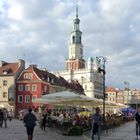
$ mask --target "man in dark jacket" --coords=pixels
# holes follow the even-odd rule
[[[27,129],[28,140],[32,140],[33,138],[33,134],[34,128],[36,125],[36,120],[37,120],[35,115],[32,113],[32,109],[29,109],[29,113],[28,113],[24,116],[23,121],[25,123],[26,131]]]
[[[137,140],[140,135],[140,108],[139,106],[138,110],[135,115],[136,125],[136,132]]]
[[[2,127],[3,123],[3,112],[1,108],[0,110],[0,127]]]

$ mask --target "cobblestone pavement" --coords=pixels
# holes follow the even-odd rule
[[[8,127],[6,128],[0,128],[0,140],[27,140],[26,130],[22,121],[16,120],[12,120],[12,122],[9,122],[8,120]],[[47,128],[47,131],[45,131],[41,130],[38,126],[36,128],[35,126],[34,136],[33,140],[85,140],[87,139],[82,136],[74,137],[67,136],[64,136],[61,134],[57,132],[50,128]]]
[[[135,140],[136,137],[135,132],[135,121],[127,123],[122,126],[117,128],[115,131],[115,132],[109,134],[109,135],[107,138],[106,136],[102,137],[103,139],[104,140]]]
[[[21,121],[17,120],[12,120],[12,122],[9,122],[8,120],[8,128],[0,128],[0,140],[27,140],[26,131],[24,125]],[[50,128],[47,128],[47,131],[42,131],[38,126],[36,127],[35,128],[34,134],[34,138],[33,140],[67,140],[91,140],[90,138],[90,134],[86,134],[82,136],[76,136],[78,137],[72,136],[64,136],[61,134],[57,132]],[[101,140],[134,140],[135,136],[135,127],[134,122],[131,122],[124,125],[123,126],[116,129],[115,132],[110,132],[109,136],[102,136]]]

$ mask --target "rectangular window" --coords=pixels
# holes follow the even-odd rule
[[[7,98],[7,92],[3,92],[3,98]]]
[[[7,86],[7,80],[3,80],[3,86]]]
[[[30,103],[30,95],[26,95],[25,98],[25,103]]]
[[[32,101],[38,97],[34,95],[32,97]]]
[[[37,86],[38,85],[34,84],[32,86],[32,91],[37,91]]]
[[[85,90],[87,90],[87,85],[85,85]],[[92,87],[91,86],[91,88],[92,88]]]
[[[33,79],[33,74],[31,73],[29,73],[28,77],[29,79]]]
[[[25,86],[25,91],[30,91],[30,85],[28,84],[26,85]]]
[[[18,103],[22,103],[23,101],[23,96],[22,95],[18,95]]]
[[[23,91],[23,85],[18,85],[18,91]]]
[[[48,91],[47,90],[47,86],[44,86],[44,92]]]

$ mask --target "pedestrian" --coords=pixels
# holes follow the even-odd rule
[[[28,113],[24,116],[23,121],[25,125],[27,132],[28,140],[32,140],[33,138],[34,127],[36,126],[36,120],[37,120],[35,115],[32,113],[32,109],[31,108],[27,111],[30,113]]]
[[[100,140],[101,126],[102,119],[102,115],[100,114],[100,110],[98,107],[94,110],[96,110],[96,112],[97,113],[93,114],[92,119],[93,120],[92,123],[92,129],[91,134],[92,140],[95,140],[95,135],[97,135],[98,139],[99,140]]]
[[[3,111],[3,119],[5,127],[6,129],[7,127],[7,122],[8,114],[7,109],[4,108]]]
[[[140,138],[140,107],[139,107],[135,115],[136,125],[136,139]]]
[[[3,112],[1,108],[0,110],[0,126],[2,129],[3,121]]]
[[[47,119],[47,115],[48,114],[44,113],[42,115],[42,129],[45,131]]]
[[[11,111],[9,111],[8,114],[9,121],[11,122],[13,117],[13,112]]]

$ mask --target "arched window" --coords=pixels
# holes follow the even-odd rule
[[[28,73],[25,73],[24,75],[24,79],[28,79]]]
[[[72,42],[74,45],[75,41],[75,36],[72,36]]]
[[[24,75],[24,79],[32,79],[33,78],[33,74],[31,73],[25,73]]]

